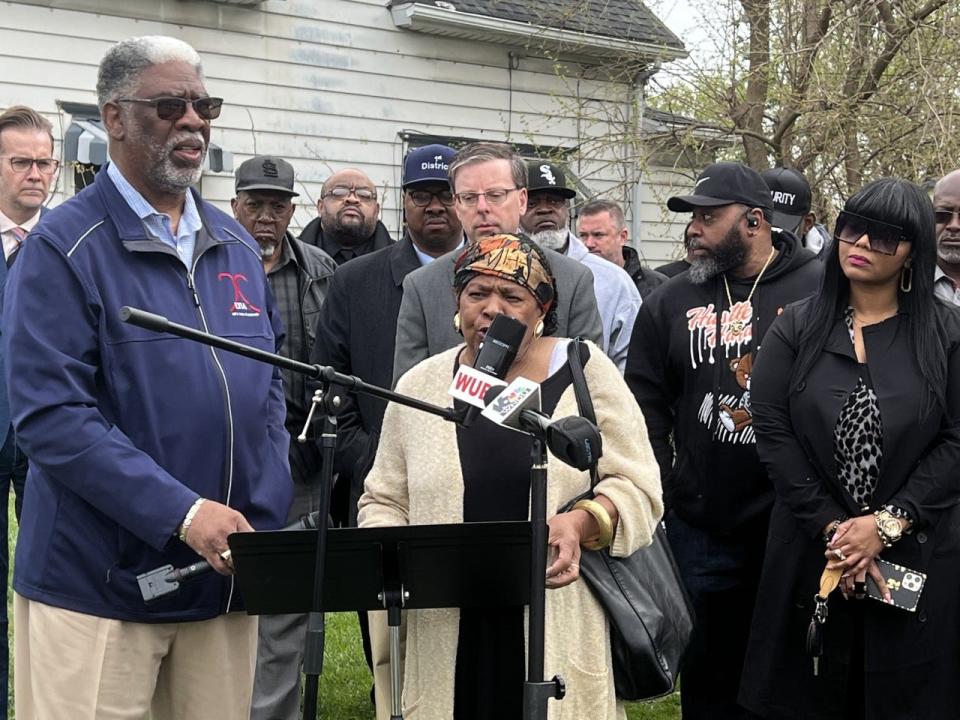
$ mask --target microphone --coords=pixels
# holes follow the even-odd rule
[[[170,322],[166,317],[128,306],[124,306],[120,308],[119,314],[120,318],[123,322],[137,325],[141,327],[159,332],[166,332],[170,326]]]
[[[540,411],[540,385],[521,376],[507,387],[493,387],[488,391],[486,400],[489,404],[481,414],[498,425],[533,435],[545,440],[549,449],[559,460],[579,470],[587,470],[602,456],[602,441],[598,427],[587,419],[579,416],[572,416],[554,420]]]
[[[515,358],[527,328],[525,324],[503,314],[498,314],[493,320],[479,349],[473,368],[488,377],[484,378],[474,377],[476,384],[475,389],[479,392],[484,381],[491,386],[505,377]],[[459,422],[460,427],[469,428],[479,415],[484,406],[484,399],[489,387],[474,398],[480,402],[467,401],[470,405],[463,414]],[[459,396],[452,392],[455,398]],[[453,384],[457,383],[456,376]]]
[[[182,568],[174,568],[170,564],[162,566],[137,576],[142,597],[147,604],[178,591],[181,583],[211,572],[213,568],[207,560],[201,560]],[[302,515],[299,519],[281,530],[312,530],[318,528],[319,511],[315,511],[308,514]]]

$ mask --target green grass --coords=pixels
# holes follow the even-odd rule
[[[318,706],[318,716],[324,720],[374,720],[375,716],[369,697],[371,681],[370,674],[364,660],[358,624],[355,613],[336,613],[327,615],[327,628],[325,638],[324,668],[320,683]],[[645,703],[635,703],[628,706],[627,713],[629,720],[676,720],[680,718],[679,694],[675,693],[669,697]],[[10,655],[9,718],[13,719],[13,656],[14,630],[12,624],[12,592],[8,592],[8,615],[11,619],[9,635]],[[12,559],[17,529],[11,496],[9,504],[9,546]]]
[[[373,720],[375,716],[369,698],[371,678],[362,653],[361,641],[355,613],[336,613],[327,615],[327,623],[324,668],[321,678],[318,706],[320,718],[342,720]],[[628,720],[678,720],[681,716],[678,692],[670,696],[659,700],[627,705]]]

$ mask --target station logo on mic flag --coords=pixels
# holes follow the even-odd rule
[[[481,414],[495,424],[520,430],[520,416],[523,410],[540,410],[540,385],[524,377],[518,377],[488,405]]]
[[[464,402],[481,409],[485,407],[484,400],[488,391],[493,387],[504,387],[508,384],[500,379],[482,372],[465,364],[461,364],[458,369],[450,386],[449,393],[453,398]]]

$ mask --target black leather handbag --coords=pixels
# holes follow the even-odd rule
[[[680,664],[689,642],[694,623],[693,609],[682,582],[662,524],[658,524],[651,545],[623,558],[610,556],[608,549],[594,551],[583,549],[580,561],[580,574],[606,613],[610,628],[613,670],[616,695],[623,700],[632,701],[656,698],[673,692]],[[596,423],[593,406],[583,372],[583,352],[588,350],[578,339],[568,345],[568,355],[579,412],[585,418]],[[591,470],[591,490],[571,501],[564,510],[568,510],[580,499],[593,496],[593,489],[599,480],[595,463]]]

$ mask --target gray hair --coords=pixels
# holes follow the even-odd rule
[[[619,205],[615,202],[604,199],[598,199],[589,202],[582,207],[579,212],[579,216],[591,216],[607,212],[611,220],[614,224],[618,232],[626,228],[624,213]]]
[[[457,172],[465,166],[474,164],[499,160],[507,160],[510,164],[512,178],[517,188],[525,188],[528,183],[528,176],[526,163],[522,157],[514,151],[510,145],[504,143],[488,142],[474,142],[463,146],[450,164],[448,173],[451,186],[456,192],[456,184],[455,180]]]
[[[169,62],[184,62],[193,66],[202,80],[203,75],[200,57],[190,45],[178,39],[166,36],[142,36],[128,39],[120,42],[110,48],[101,60],[98,71],[97,87],[98,105],[101,111],[105,104],[118,98],[132,93],[143,71],[154,65]]]

